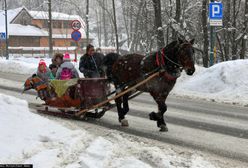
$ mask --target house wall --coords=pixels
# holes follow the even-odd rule
[[[42,28],[44,23],[42,23],[42,20],[33,19],[31,22],[31,24],[40,28]]]
[[[65,47],[69,46],[67,47],[71,46],[70,41],[72,40],[68,39],[53,39],[53,46],[56,47]],[[40,42],[40,46],[43,47],[47,47],[48,45],[48,37],[41,37]]]
[[[9,46],[14,47],[21,47],[19,46],[28,47],[39,47],[40,43],[40,37],[34,36],[9,36]]]
[[[71,21],[59,20],[53,20],[52,22],[52,26],[53,30],[52,30],[54,34],[72,34],[70,33],[74,30],[71,29]],[[32,24],[38,27],[47,31],[48,31],[48,24],[47,20],[39,19],[33,19],[32,22]]]

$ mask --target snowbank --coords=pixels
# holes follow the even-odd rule
[[[79,130],[73,130],[66,128],[58,123],[45,118],[30,112],[28,108],[27,102],[16,98],[0,94],[0,130],[1,134],[0,143],[0,163],[20,163],[33,164],[35,168],[54,167],[79,168],[79,167],[96,168],[123,168],[128,167],[132,168],[171,167],[185,167],[183,166],[200,168],[209,167],[216,167],[198,155],[194,154],[186,158],[169,148],[163,150],[155,146],[151,147],[144,143],[127,137],[125,138],[112,129],[106,137],[96,136],[91,134],[83,129]]]
[[[10,60],[6,60],[5,58],[0,58],[0,71],[3,72],[9,73],[22,74],[30,74],[36,73],[37,67],[40,60],[41,59],[33,58],[27,58],[21,57],[19,58],[10,58]],[[51,61],[47,59],[44,60],[48,63],[47,64],[48,66]]]
[[[27,102],[16,98],[0,94],[0,130],[1,134],[0,145],[1,152],[0,153],[0,163],[32,163],[36,165],[33,167],[53,167],[65,159],[70,158],[73,153],[70,152],[70,150],[76,150],[72,152],[76,152],[77,145],[81,144],[82,136],[85,141],[92,137],[84,131],[73,131],[61,126],[58,124],[30,112],[28,108]]]
[[[20,74],[24,74],[31,75],[37,72],[38,62],[39,64],[40,59],[43,59],[46,63],[48,67],[51,63],[51,58],[31,58],[21,57],[13,58],[15,57],[10,57],[9,61],[4,58],[0,58],[0,71],[2,72]],[[74,64],[80,75],[80,77],[83,77],[83,74],[80,73],[78,69],[79,65],[79,62],[75,63]],[[72,55],[71,58],[73,58]]]
[[[197,66],[195,74],[192,77],[188,76],[184,73],[177,83],[173,91],[174,94],[181,96],[187,96],[195,98],[201,98],[209,100],[214,100],[219,102],[232,103],[236,103],[246,105],[248,104],[248,77],[247,73],[248,65],[248,60],[238,60],[234,61],[230,61],[217,64],[209,68],[204,68]]]

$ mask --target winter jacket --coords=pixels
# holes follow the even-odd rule
[[[79,78],[79,75],[76,69],[72,63],[70,62],[65,62],[61,64],[57,71],[56,75],[56,79],[60,79],[61,71],[62,73],[63,68],[67,68],[71,70],[73,77],[71,78]]]
[[[43,80],[43,81],[48,82],[49,80],[53,80],[54,78],[54,77],[49,68],[47,66],[46,68],[46,72],[39,72],[41,71],[37,70],[37,76]]]
[[[102,63],[103,55],[98,53],[96,53],[92,56],[88,56],[90,55],[86,54],[80,58],[79,68],[80,72],[82,72],[86,78],[96,78],[101,76],[103,71],[102,71],[101,67]]]

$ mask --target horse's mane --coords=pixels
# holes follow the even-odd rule
[[[178,42],[176,39],[175,41],[173,41],[167,45],[163,48],[155,52],[152,52],[151,54],[153,57],[154,59],[156,56],[157,52],[161,52],[161,50],[164,50],[164,54],[171,59],[175,61],[176,57],[175,59],[175,54],[178,44],[177,46]]]

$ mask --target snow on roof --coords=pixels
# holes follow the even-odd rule
[[[7,10],[7,15],[8,19],[7,17],[8,25],[17,15],[24,7],[21,7],[19,8]],[[1,26],[5,26],[5,12],[4,10],[0,10],[0,24]]]
[[[7,13],[8,19],[7,17],[8,25],[8,34],[11,35],[16,36],[14,35],[23,36],[48,36],[48,33],[45,31],[38,28],[34,26],[28,25],[27,26],[19,24],[11,24],[11,21],[24,9],[28,12],[26,8],[24,7],[19,7],[21,8],[12,9],[8,10]],[[5,32],[5,11],[1,10],[0,11],[0,32]]]
[[[19,47],[9,47],[9,49],[19,50],[17,49],[21,50],[32,51],[30,50],[37,51],[45,50],[48,51],[49,49],[49,47],[25,47],[21,46]],[[53,47],[53,50],[60,50],[60,51],[64,50],[73,51],[77,49],[77,47],[75,46],[72,46],[68,47]]]
[[[9,35],[16,36],[48,36],[48,32],[34,26],[27,25],[25,26],[26,25],[14,24],[9,24],[8,31],[9,29]],[[1,32],[1,28],[0,26],[0,30]]]
[[[34,26],[28,25],[27,26],[19,24],[12,24],[11,22],[23,9],[27,11],[33,18],[34,19],[48,19],[48,12],[42,11],[28,11],[24,6],[19,8],[14,9],[10,9],[7,11],[8,17],[8,34],[14,36],[48,36],[48,32],[45,30],[38,28]],[[82,27],[79,31],[81,32],[82,36],[85,34],[84,27],[84,22],[80,16],[78,15],[70,15],[63,13],[56,12],[52,12],[52,19],[57,20],[78,20],[82,23]],[[5,12],[4,10],[0,10],[0,32],[5,32]],[[71,38],[71,34],[65,35],[67,34],[53,34],[53,38]]]
[[[83,20],[82,19],[79,15],[71,15],[63,13],[56,12],[52,12],[52,19],[55,20],[78,20],[83,24],[81,25],[85,25]],[[29,11],[30,15],[35,19],[48,19],[48,12],[42,11]]]

